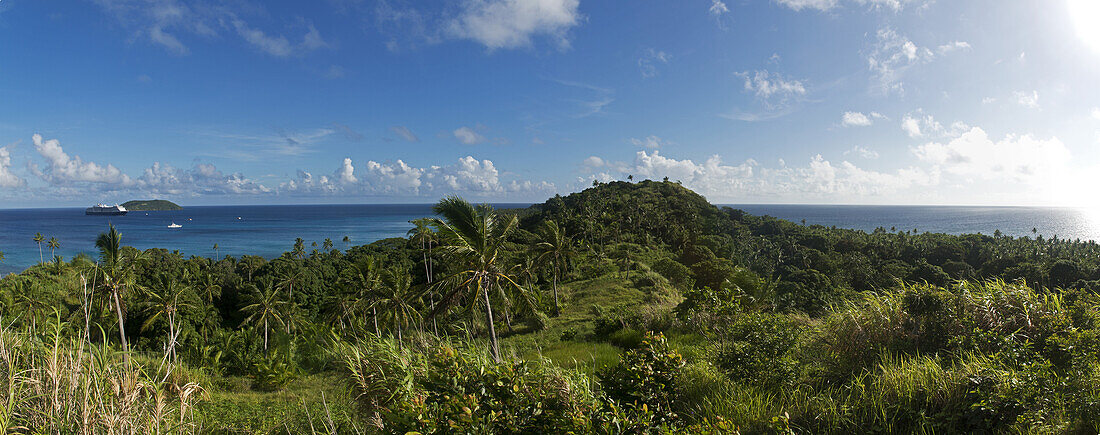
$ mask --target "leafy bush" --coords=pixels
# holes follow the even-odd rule
[[[625,407],[644,410],[653,413],[654,424],[660,425],[675,424],[679,419],[674,407],[679,395],[677,391],[677,381],[684,363],[680,354],[669,347],[664,335],[647,333],[639,346],[623,355],[621,363],[600,373],[600,377],[604,391],[613,399]]]

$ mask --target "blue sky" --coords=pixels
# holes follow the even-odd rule
[[[487,201],[539,201],[602,181],[670,177],[721,203],[960,204],[1095,206],[1100,142],[1100,35],[1089,25],[1100,20],[1100,8],[1088,0],[1004,1],[848,0],[706,0],[606,2],[583,0],[321,0],[313,2],[130,0],[0,0],[0,197],[8,207],[61,206],[157,197],[188,204],[430,202],[450,193]]]

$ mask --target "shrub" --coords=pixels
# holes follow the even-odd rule
[[[674,286],[683,290],[689,289],[694,286],[695,280],[691,270],[686,266],[670,258],[662,258],[652,265],[652,270],[658,273],[667,279]]]
[[[679,353],[669,347],[663,334],[647,334],[637,348],[629,351],[623,356],[620,364],[600,372],[600,378],[605,392],[624,407],[644,410],[653,413],[653,424],[660,425],[675,424],[679,418],[674,410],[678,395],[676,382],[684,365],[684,361]]]

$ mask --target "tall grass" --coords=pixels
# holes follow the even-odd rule
[[[67,323],[54,319],[39,335],[16,329],[9,323],[0,323],[0,431],[19,433],[129,434],[181,433],[194,431],[192,409],[204,390],[195,382],[180,383],[174,379],[172,367],[154,360],[125,362],[120,353],[102,345],[88,343],[82,336],[70,336]]]

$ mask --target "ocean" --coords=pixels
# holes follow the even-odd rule
[[[402,237],[413,226],[407,221],[432,215],[431,204],[372,205],[194,206],[180,211],[132,212],[125,216],[85,216],[82,208],[26,209],[0,210],[0,251],[6,255],[0,263],[0,274],[21,271],[39,261],[39,246],[32,240],[35,233],[56,238],[61,246],[55,253],[68,259],[79,253],[96,254],[94,243],[96,236],[107,229],[108,223],[114,223],[122,234],[124,244],[143,249],[156,247],[204,257],[254,255],[271,258],[291,249],[296,238],[305,239],[307,251],[321,247],[325,238],[330,238],[337,249],[347,248],[343,240],[346,235],[353,246],[391,237]],[[797,222],[871,231],[878,227],[956,234],[973,233],[992,234],[997,229],[1010,236],[1032,236],[1032,228],[1045,237],[1056,236],[1069,239],[1100,240],[1100,217],[1083,210],[1063,208],[1016,207],[772,205],[729,205],[756,215],[768,215]],[[498,208],[526,207],[530,204],[494,204]],[[43,242],[42,257],[49,260],[51,251]],[[177,229],[167,228],[172,222],[183,226]],[[216,254],[212,247],[215,243],[220,246]]]

